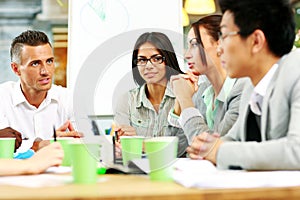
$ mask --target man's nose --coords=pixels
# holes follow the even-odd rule
[[[48,72],[48,70],[46,66],[44,64],[41,68],[40,72],[42,73],[40,74],[47,74]]]

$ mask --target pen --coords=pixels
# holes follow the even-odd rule
[[[56,134],[56,130],[54,124],[53,126],[53,133],[54,141],[55,143],[57,141],[56,136],[57,138]]]
[[[112,136],[113,150],[113,163],[116,164],[116,155],[115,142],[116,138],[115,140],[115,136]]]
[[[118,139],[118,131],[115,131],[115,141],[118,141],[119,137]]]

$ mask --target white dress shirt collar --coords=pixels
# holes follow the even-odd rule
[[[268,86],[276,71],[278,67],[278,63],[275,63],[270,69],[267,73],[259,82],[255,87],[249,102],[251,111],[257,115],[261,116],[262,112],[263,97],[265,96]]]
[[[13,94],[13,99],[12,99],[14,107],[15,106],[19,105],[17,104],[25,103],[29,106],[31,107],[33,105],[30,105],[28,101],[26,99],[21,89],[21,85],[19,80],[18,83],[14,89]],[[53,91],[54,90],[52,86],[50,89],[50,91],[49,89],[46,97],[41,105],[45,103],[48,104],[53,100],[58,101],[58,96],[57,92]]]
[[[268,86],[278,67],[278,63],[275,63],[267,73],[259,82],[255,87],[254,90],[254,92],[259,94],[260,95],[264,97],[266,93],[267,89]]]

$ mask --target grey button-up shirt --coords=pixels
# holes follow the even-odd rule
[[[168,124],[167,117],[170,110],[174,105],[175,101],[175,97],[170,88],[170,84],[168,82],[162,102],[160,104],[158,114],[155,110],[153,106],[147,97],[145,92],[146,86],[145,84],[140,87],[133,89],[121,96],[116,107],[115,112],[115,116],[114,120],[116,124],[123,125],[129,125],[134,127],[136,131],[137,135],[146,137],[165,136],[166,134]]]

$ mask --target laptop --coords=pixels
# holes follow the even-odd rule
[[[89,115],[88,117],[90,120],[91,125],[94,135],[97,139],[97,142],[100,143],[100,156],[99,158],[100,164],[107,168],[107,173],[114,173],[137,174],[146,174],[150,172],[149,163],[148,159],[143,156],[145,158],[136,159],[129,161],[127,166],[123,165],[122,157],[120,153],[117,152],[117,148],[115,144],[117,136],[115,132],[113,135],[105,135],[109,131],[105,131],[110,129],[113,122],[113,115]]]
[[[114,115],[88,115],[89,120],[90,119],[92,127],[92,132],[93,130],[94,135],[105,135],[110,134],[110,133],[114,119]]]

